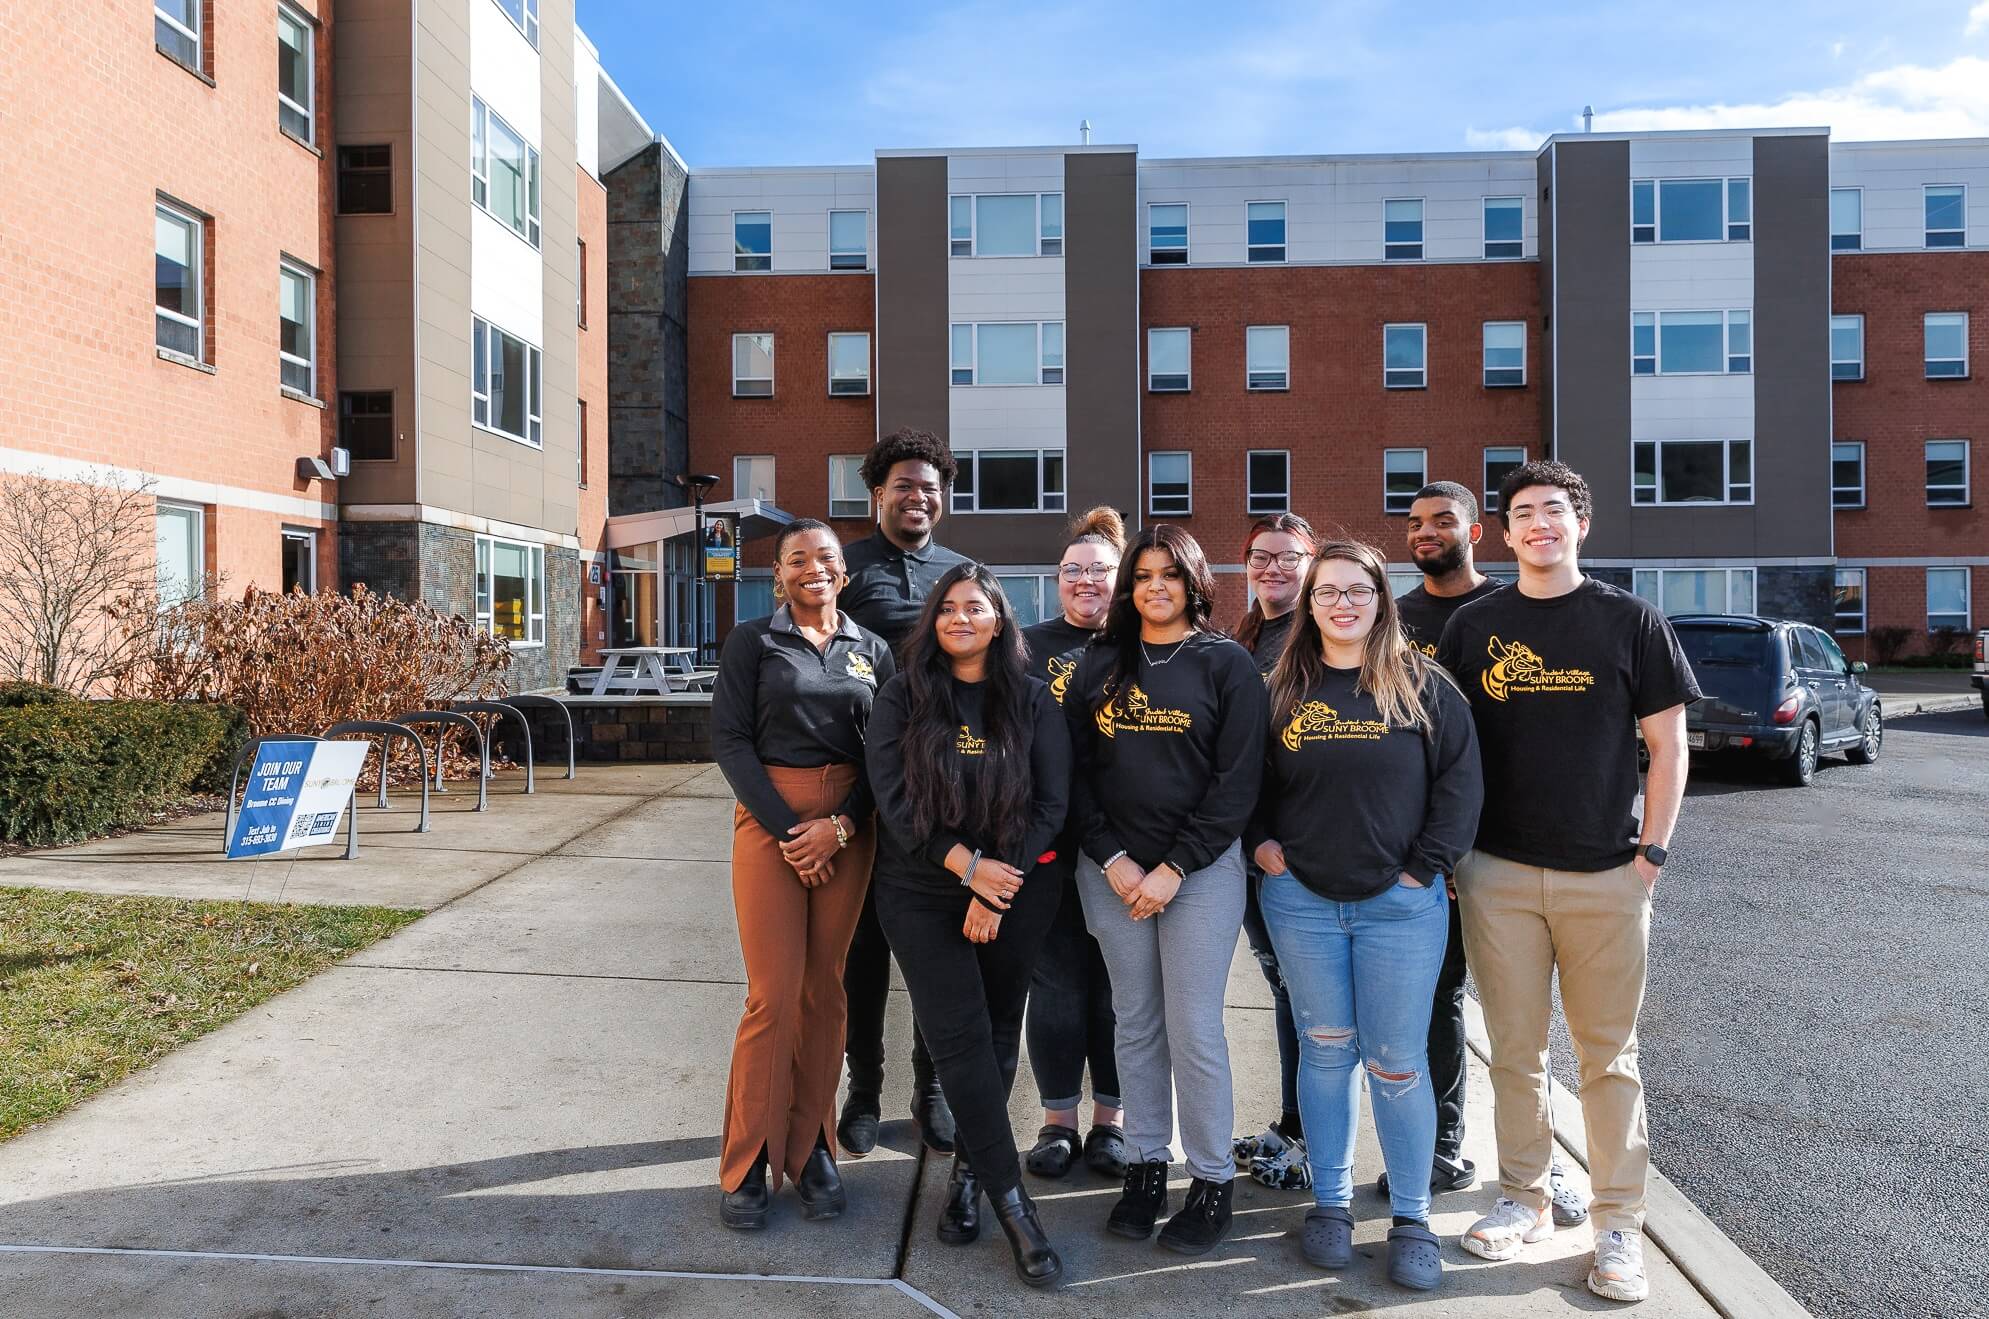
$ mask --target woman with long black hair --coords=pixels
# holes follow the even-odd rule
[[[979,564],[961,564],[939,578],[904,649],[904,668],[880,692],[869,723],[867,765],[883,824],[875,880],[875,911],[904,976],[928,1049],[956,1122],[955,1159],[936,1234],[948,1244],[967,1244],[980,1235],[979,1197],[985,1190],[1012,1248],[1019,1277],[1031,1286],[1053,1284],[1063,1269],[1021,1184],[1021,1165],[1008,1117],[1024,1004],[1039,948],[1062,899],[1058,874],[1038,863],[1065,821],[1070,769],[1065,721],[1046,685],[1028,674],[1021,630],[997,579]]]
[[[1164,1207],[1177,1093],[1184,1152],[1193,1180],[1183,1205],[1161,1232],[1161,1245],[1185,1254],[1207,1253],[1229,1232],[1235,1163],[1232,1146],[1233,1094],[1223,1015],[1225,987],[1243,915],[1245,879],[1239,839],[1257,801],[1266,724],[1266,690],[1248,651],[1211,628],[1214,580],[1199,545],[1180,527],[1161,523],[1138,533],[1122,563],[1104,632],[1080,660],[1065,702],[1076,766],[1073,794],[1082,849],[1076,875],[1088,922],[1109,967],[1117,1025],[1115,1054],[1124,1095],[1128,1160],[1124,1190],[1106,1225],[1116,1234],[1145,1239]]]

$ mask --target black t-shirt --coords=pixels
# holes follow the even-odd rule
[[[1095,630],[1078,627],[1060,615],[1025,628],[1023,633],[1030,671],[1048,684],[1050,692],[1060,706],[1063,702],[1080,654],[1098,634]]]
[[[1249,648],[1260,675],[1269,675],[1282,654],[1298,614],[1296,607],[1277,617],[1265,619],[1261,624],[1254,645]]]
[[[1384,725],[1374,699],[1358,688],[1359,670],[1329,668],[1288,717],[1270,726],[1261,805],[1245,838],[1250,852],[1267,839],[1281,843],[1291,874],[1309,889],[1332,901],[1356,902],[1383,892],[1405,871],[1426,884],[1455,873],[1456,863],[1473,844],[1483,795],[1482,774],[1469,705],[1455,686],[1430,665],[1423,697],[1431,715],[1431,730]]]
[[[1516,588],[1495,592],[1456,611],[1442,635],[1438,658],[1467,694],[1476,720],[1487,792],[1475,846],[1521,864],[1585,873],[1610,869],[1632,860],[1640,825],[1633,813],[1638,784],[1636,720],[1701,697],[1693,673],[1664,615],[1650,602],[1587,577],[1573,592],[1547,599],[1529,597]]]
[[[862,626],[883,638],[895,652],[901,650],[904,639],[913,628],[932,588],[950,568],[966,561],[964,557],[932,541],[918,551],[904,551],[879,531],[846,547],[845,566],[850,579],[839,595],[838,605]]]
[[[1427,656],[1434,658],[1444,629],[1452,615],[1465,604],[1482,598],[1500,589],[1503,583],[1488,577],[1467,593],[1457,596],[1436,596],[1428,592],[1426,581],[1395,598],[1402,625],[1408,640]]]

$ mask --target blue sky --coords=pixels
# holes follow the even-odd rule
[[[877,147],[1013,145],[1076,142],[1078,121],[1090,118],[1096,143],[1137,143],[1147,157],[1529,147],[1546,133],[1578,128],[1581,106],[1595,106],[1598,130],[1829,124],[1841,138],[1989,135],[1989,0],[1781,0],[1467,4],[1322,0],[1293,6],[1070,0],[1060,3],[828,3],[688,4],[673,0],[577,0],[579,20],[629,99],[693,166],[863,163]]]

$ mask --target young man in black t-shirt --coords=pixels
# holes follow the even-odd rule
[[[1637,1066],[1636,1022],[1644,991],[1651,903],[1686,783],[1685,706],[1700,696],[1692,671],[1662,613],[1646,601],[1581,574],[1577,553],[1590,525],[1592,501],[1584,478],[1558,462],[1530,462],[1501,482],[1499,516],[1520,568],[1519,583],[1458,609],[1444,630],[1437,655],[1472,701],[1484,766],[1485,798],[1476,844],[1457,873],[1466,948],[1490,1035],[1502,1196],[1460,1241],[1466,1251],[1502,1261],[1551,1234],[1549,1164],[1553,1145],[1546,1060],[1554,975],[1559,972],[1562,1007],[1578,1054],[1597,1234],[1588,1288],[1606,1298],[1631,1302],[1648,1296],[1641,1244],[1649,1161],[1644,1102]],[[1642,821],[1636,818],[1638,730],[1651,754]]]

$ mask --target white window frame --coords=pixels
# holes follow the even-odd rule
[[[1630,215],[1633,245],[1681,244],[1752,241],[1753,196],[1751,175],[1709,176],[1632,179]],[[1666,184],[1719,182],[1720,188],[1721,237],[1713,238],[1663,238],[1662,197]],[[1637,190],[1645,185],[1651,189],[1652,207],[1651,237],[1639,238],[1637,234],[1642,227],[1635,220]],[[1746,219],[1733,219],[1734,187],[1737,182],[1746,188]]]
[[[290,257],[281,257],[280,262],[279,289],[279,358],[281,364],[300,366],[304,370],[306,382],[301,389],[282,380],[280,366],[279,375],[280,388],[315,399],[317,393],[316,358],[317,337],[315,320],[316,312],[317,272]],[[284,275],[301,278],[304,282],[305,298],[305,318],[304,325],[310,356],[300,357],[281,349],[281,288]]]
[[[1633,442],[1629,475],[1632,505],[1642,507],[1680,507],[1747,506],[1753,504],[1757,479],[1751,438],[1723,438],[1642,440]],[[1668,500],[1664,498],[1663,451],[1666,446],[1718,444],[1722,446],[1722,489],[1724,497],[1718,500],[1696,499]],[[1652,479],[1648,486],[1640,484],[1637,469],[1637,450],[1647,445],[1652,448]],[[1748,480],[1735,480],[1735,453],[1738,445],[1746,445]],[[1737,487],[1745,492],[1737,497],[1734,493]],[[1647,490],[1650,498],[1642,497]]]
[[[829,266],[831,270],[867,270],[869,266],[869,211],[849,208],[836,208],[829,212],[828,228],[829,236]],[[862,247],[858,249],[836,248],[834,239],[835,219],[839,215],[856,215],[861,217],[864,236]],[[845,260],[839,265],[838,258],[856,258],[854,265]]]
[[[1526,321],[1483,322],[1481,334],[1481,384],[1489,389],[1522,388],[1528,383],[1527,325]],[[1510,367],[1495,368],[1490,365],[1488,356],[1492,348],[1488,341],[1493,328],[1517,328],[1520,333],[1520,364],[1518,368],[1519,376],[1517,380],[1502,380],[1495,381],[1491,378],[1494,370],[1511,371]]]
[[[952,387],[1021,388],[1062,387],[1066,382],[1064,335],[1065,322],[1061,321],[989,321],[955,322],[949,326],[949,382]],[[979,330],[984,325],[1011,325],[1015,324],[1032,325],[1036,328],[1037,354],[1037,378],[1034,384],[1013,383],[985,384],[981,382],[978,362]],[[970,358],[968,367],[960,367],[954,353],[956,335],[965,328],[969,333]],[[957,378],[963,371],[969,377],[964,380]],[[1054,351],[1050,346],[1050,340],[1056,341]]]
[[[1148,263],[1152,265],[1187,265],[1192,263],[1192,208],[1190,203],[1185,201],[1163,201],[1147,203],[1147,241]],[[1183,211],[1183,239],[1181,247],[1155,249],[1153,245],[1154,225],[1152,211],[1159,206],[1179,206]],[[1164,261],[1155,255],[1157,249],[1168,256]]]
[[[280,527],[280,542],[297,541],[307,546],[304,558],[307,580],[302,583],[306,595],[317,593],[317,558],[319,535],[316,529],[286,526]]]
[[[1481,256],[1487,260],[1519,260],[1524,258],[1524,211],[1525,199],[1523,195],[1484,196],[1481,200]],[[1508,239],[1492,240],[1489,236],[1488,218],[1494,203],[1513,203],[1520,216],[1520,237],[1516,240]],[[1511,245],[1519,249],[1515,252],[1495,254],[1491,250],[1495,243]]]
[[[1428,450],[1424,448],[1384,448],[1383,452],[1383,497],[1384,513],[1390,515],[1405,515],[1409,513],[1415,500],[1414,489],[1403,494],[1392,492],[1388,489],[1391,472],[1390,460],[1393,456],[1412,454],[1417,458],[1419,477],[1415,484],[1416,491],[1428,484]]]
[[[472,421],[477,428],[536,449],[543,449],[543,352],[539,346],[481,316],[473,316],[472,355]],[[499,360],[498,335],[517,341],[525,347],[527,433],[522,435],[503,429],[497,422],[493,400],[487,385],[482,393],[478,389],[479,367],[488,381],[491,364]],[[484,361],[478,364],[475,360],[478,343],[483,345]]]
[[[771,273],[774,268],[774,234],[773,213],[769,208],[733,210],[730,214],[734,253],[734,273]],[[764,254],[743,252],[739,250],[738,228],[741,216],[766,216],[768,251]],[[764,267],[742,264],[763,259],[766,263]]]
[[[1064,192],[1054,191],[1026,193],[950,193],[948,199],[948,252],[950,257],[985,259],[1010,259],[1064,255],[1065,227]],[[1030,196],[1034,199],[1036,248],[1032,253],[985,255],[978,251],[978,200],[992,196]],[[963,199],[967,202],[967,239],[953,237],[952,215],[954,203]],[[1045,233],[1044,198],[1057,197],[1058,218],[1054,235]]]
[[[1972,480],[1972,445],[1968,439],[1956,437],[1929,438],[1923,442],[1923,489],[1927,508],[1967,508],[1971,506]],[[1929,483],[1925,471],[1925,463],[1931,460],[1931,447],[1937,445],[1960,445],[1962,453],[1962,478],[1959,485],[1944,485],[1936,487]],[[1936,498],[1936,490],[1943,492],[1953,492],[1958,498]]]
[[[1150,516],[1167,517],[1190,517],[1193,512],[1193,452],[1189,450],[1154,450],[1147,454],[1147,468],[1148,512]],[[1180,502],[1178,506],[1170,502],[1165,508],[1160,505],[1160,496],[1155,495],[1155,460],[1180,458],[1186,467],[1185,491],[1179,498]],[[1170,495],[1165,498],[1171,501],[1177,497]]]
[[[539,44],[538,0],[516,0],[518,13],[514,14],[512,0],[496,0],[497,5],[507,18],[525,37],[535,49]]]
[[[1972,631],[1974,622],[1972,612],[1972,569],[1966,565],[1931,565],[1926,568],[1926,580],[1927,630],[1931,633],[1935,627],[1931,595],[1936,574],[1961,573],[1963,610],[1958,628],[1964,632]]]
[[[954,454],[960,472],[950,493],[948,511],[969,516],[977,513],[1004,514],[1064,511],[1067,503],[1069,478],[1066,449],[1054,447],[1035,448],[1002,446],[981,450],[956,450]],[[1024,455],[1034,455],[1036,503],[1033,508],[980,509],[980,462],[985,457],[1017,458]],[[1050,490],[1048,478],[1053,461],[1059,477],[1059,489]]]
[[[1854,626],[1848,619],[1835,598],[1833,604],[1833,632],[1839,635],[1864,635],[1868,626],[1868,597],[1869,581],[1867,569],[1838,567],[1834,570],[1833,593],[1839,592],[1852,583],[1845,579],[1855,579],[1858,603]]]
[[[155,567],[154,580],[158,587],[157,604],[161,611],[183,602],[200,598],[204,594],[207,583],[206,544],[206,508],[202,505],[158,498],[155,502]],[[156,557],[157,541],[156,520],[166,513],[189,516],[190,566],[195,578],[186,584],[187,589],[184,595],[169,598],[165,582],[159,580],[159,564]]]
[[[155,22],[163,22],[172,30],[189,40],[193,46],[190,64],[180,60],[177,55],[169,51],[164,52],[178,64],[200,73],[204,66],[204,35],[201,22],[203,5],[198,0],[190,7],[193,26],[189,27],[178,18],[165,12],[155,1]],[[155,34],[155,46],[159,45]]]
[[[542,163],[539,151],[510,123],[478,97],[473,97],[472,168],[472,201],[504,228],[520,237],[536,250],[540,247],[541,224]],[[521,229],[497,214],[490,204],[491,190],[491,120],[519,142],[525,153],[525,228]]]
[[[1289,325],[1252,325],[1246,327],[1246,390],[1253,392],[1276,392],[1289,390],[1291,373],[1290,330]],[[1252,340],[1272,341],[1281,338],[1283,345],[1283,369],[1275,371],[1267,368],[1263,370],[1254,369],[1251,359]]]
[[[771,454],[743,454],[734,456],[732,468],[733,496],[735,500],[761,499],[770,504],[777,504],[777,458]],[[750,475],[754,469],[753,464],[763,463],[767,464],[768,477],[766,493],[762,495],[750,491]]]
[[[1863,225],[1863,188],[1859,186],[1832,186],[1829,191],[1833,200],[1837,194],[1849,194],[1856,198],[1858,213],[1858,227],[1855,231],[1840,233],[1835,227],[1833,216],[1831,222],[1830,246],[1832,252],[1862,250]],[[1840,244],[1839,238],[1850,238],[1850,242]]]
[[[871,496],[863,481],[861,470],[865,455],[833,454],[828,456],[828,515],[830,519],[869,519],[872,515]],[[850,506],[859,503],[857,499],[837,495],[837,470],[846,471],[861,495],[861,507],[853,510]]]
[[[1864,508],[1867,502],[1866,487],[1866,454],[1864,441],[1833,440],[1831,457],[1832,469],[1832,509],[1851,509]],[[1843,486],[1838,484],[1836,478],[1836,464],[1841,461],[1851,461],[1854,456],[1859,470],[1856,486]],[[1840,449],[1855,450],[1855,454],[1838,454]],[[1839,498],[1845,494],[1852,495],[1848,501]]]
[[[1720,612],[1725,614],[1754,613],[1758,605],[1756,570],[1751,567],[1730,567],[1681,565],[1667,568],[1633,568],[1633,593],[1663,610],[1664,578],[1669,573],[1722,573],[1726,575],[1725,606]],[[1747,582],[1747,609],[1734,610],[1734,584],[1737,578]],[[1646,588],[1655,585],[1655,594]]]
[[[867,331],[832,331],[827,334],[827,390],[831,397],[855,397],[866,396],[871,392],[870,379],[870,365],[871,355],[870,336]],[[863,343],[863,373],[860,377],[836,376],[836,342],[840,339],[861,339]],[[860,388],[838,388],[839,384],[848,385],[853,383],[860,384]]]
[[[1965,312],[1931,312],[1923,314],[1923,370],[1927,380],[1964,380],[1969,378],[1968,338],[1970,326],[1969,313]],[[1937,318],[1960,318],[1962,353],[1960,358],[1936,358],[1929,356],[1926,337],[1932,321]],[[1957,362],[1961,365],[1958,373],[1935,373],[1931,368],[1937,363]]]
[[[508,639],[511,649],[541,649],[545,644],[546,620],[546,586],[545,547],[539,544],[479,534],[476,538],[475,579],[473,583],[474,626],[484,632],[498,636],[494,624],[494,546],[500,543],[527,551],[527,598],[525,604],[525,639]]]
[[[1149,327],[1147,334],[1147,392],[1159,393],[1192,392],[1193,333],[1191,327]],[[1187,346],[1187,371],[1181,374],[1181,384],[1156,385],[1155,381],[1160,377],[1153,369],[1154,354],[1153,349],[1154,336],[1160,334],[1180,334]],[[1167,373],[1168,378],[1172,379],[1173,373]]]
[[[1246,512],[1250,514],[1284,513],[1290,511],[1292,478],[1290,450],[1285,449],[1254,449],[1246,452]],[[1282,487],[1276,490],[1258,490],[1252,483],[1254,477],[1252,460],[1261,457],[1275,457],[1281,460],[1283,467]]]
[[[1481,515],[1490,515],[1498,512],[1499,498],[1499,486],[1491,478],[1491,469],[1495,461],[1502,466],[1507,464],[1522,465],[1526,462],[1526,449],[1524,445],[1512,446],[1488,446],[1482,450],[1481,469]],[[1509,455],[1517,455],[1515,460]]]
[[[189,355],[159,343],[155,319],[155,345],[157,351],[177,360],[205,361],[204,316],[205,304],[204,269],[204,219],[197,213],[155,198],[155,216],[186,226],[189,232],[189,286],[196,304],[193,316],[157,305],[155,283],[155,315],[192,328],[195,335],[195,351]]]
[[[1646,311],[1632,313],[1632,376],[1684,377],[1688,376],[1751,375],[1755,345],[1751,308],[1725,309],[1670,309],[1656,312]],[[1666,370],[1663,331],[1666,317],[1719,315],[1722,344],[1721,369],[1709,371]],[[1649,356],[1638,354],[1636,348],[1636,332],[1640,325],[1649,325],[1653,332],[1653,353]],[[1736,324],[1745,326],[1747,352],[1736,353]],[[1745,368],[1734,368],[1735,358],[1746,358]],[[1650,362],[1650,370],[1638,370],[1640,362]]]
[[[289,134],[306,145],[315,145],[315,101],[316,95],[315,48],[317,33],[315,20],[308,14],[283,0],[278,1],[279,14],[287,16],[302,30],[304,41],[302,53],[306,82],[304,90],[306,103],[301,104],[284,95],[279,88],[277,95],[280,108],[286,107],[304,118],[305,129],[302,135]],[[279,128],[288,135],[290,130],[283,127],[279,113]],[[279,26],[278,42],[281,46],[281,30]]]
[[[1831,345],[1831,377],[1833,381],[1860,381],[1864,379],[1864,353],[1865,333],[1864,316],[1860,314],[1833,314],[1830,319]],[[1851,328],[1856,327],[1858,342],[1858,356],[1854,359],[1837,357],[1835,343],[1836,333],[1839,328]],[[1839,371],[1846,366],[1856,368],[1849,372]]]
[[[1426,199],[1420,196],[1383,199],[1383,261],[1419,261],[1424,259],[1427,230],[1427,212]],[[1414,202],[1418,209],[1417,227],[1418,237],[1414,242],[1405,241],[1391,242],[1387,237],[1387,211],[1390,204]],[[1396,253],[1395,248],[1414,250]]]
[[[1923,249],[1928,250],[1955,250],[1967,247],[1968,184],[1963,183],[1929,183],[1922,186],[1922,219]],[[1932,229],[1927,227],[1926,206],[1929,192],[1937,188],[1945,189],[1960,188],[1962,223],[1961,229]],[[1949,243],[1937,243],[1932,240],[1936,234],[1944,235],[1951,234],[1956,235],[1956,241]]]
[[[1429,380],[1429,340],[1427,323],[1385,323],[1383,327],[1383,381],[1385,389],[1427,389]],[[1414,370],[1415,380],[1391,381],[1391,375],[1411,375],[1411,368],[1389,368],[1388,363],[1388,339],[1391,331],[1415,329],[1419,334],[1421,347],[1421,366]]]
[[[775,333],[769,331],[736,332],[731,336],[732,348],[732,396],[736,398],[769,398],[774,396],[777,365]],[[769,371],[765,377],[739,375],[739,341],[764,339]],[[755,384],[764,379],[765,390],[741,389],[742,384]]]
[[[1246,249],[1246,264],[1281,264],[1287,262],[1289,251],[1289,207],[1286,199],[1262,199],[1246,199],[1244,234]],[[1249,234],[1249,208],[1254,205],[1275,205],[1280,208],[1281,240],[1278,244],[1251,244]],[[1256,256],[1259,250],[1271,252],[1275,248],[1276,256]]]

